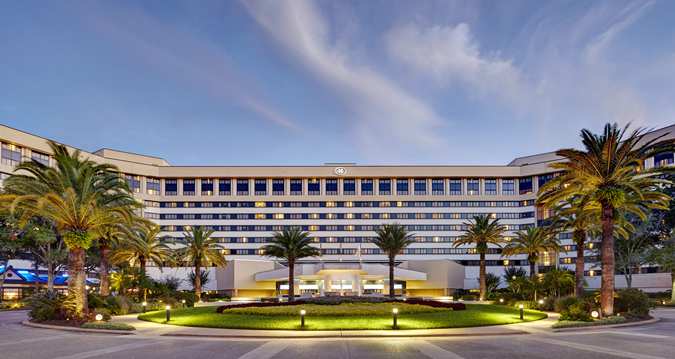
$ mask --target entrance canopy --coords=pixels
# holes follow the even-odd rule
[[[389,271],[389,267],[381,264],[353,263],[322,263],[306,264],[296,264],[294,272],[296,279],[305,280],[318,280],[343,274],[358,275],[360,279],[367,280],[371,280],[388,279]],[[427,279],[427,273],[395,267],[394,272],[395,280],[402,281],[423,281]],[[288,279],[288,268],[276,269],[255,274],[255,281],[283,281]]]

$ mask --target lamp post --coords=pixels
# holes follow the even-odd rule
[[[306,310],[302,309],[301,311],[300,309],[301,324],[301,328],[304,328],[305,326],[305,320]]]
[[[165,310],[166,308],[166,322],[169,322],[170,320],[170,311],[171,307],[170,305],[166,305]]]
[[[147,302],[145,301],[143,302],[142,303],[142,312],[145,313],[147,308]]]
[[[394,308],[392,309],[393,319],[393,329],[398,329],[397,322],[398,312],[398,308]]]
[[[184,309],[186,306],[186,300],[184,299],[181,300],[182,306]]]
[[[524,306],[523,304],[519,304],[519,310],[520,320],[523,320],[524,318]]]

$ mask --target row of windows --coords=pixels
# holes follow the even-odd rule
[[[265,232],[274,232],[292,228],[299,228],[304,231],[314,232],[321,231],[377,231],[382,225],[235,225],[231,226],[223,225],[206,225],[202,227],[207,230],[231,232],[256,232],[260,231]],[[442,225],[438,224],[430,225],[415,224],[413,225],[403,225],[407,231],[466,231],[469,227],[465,224],[457,225]],[[160,227],[163,232],[177,232],[188,231],[192,228],[188,225],[164,225]],[[533,224],[510,224],[502,226],[508,231],[514,231],[523,230],[533,226]]]
[[[475,249],[471,248],[405,248],[401,254],[404,255],[466,255],[475,254]],[[342,255],[349,256],[372,255],[384,255],[381,249],[377,248],[320,248],[321,255]],[[262,249],[224,249],[223,252],[227,255],[255,255],[264,256],[265,254]],[[518,261],[510,261],[513,262],[520,262]]]
[[[373,219],[395,219],[399,220],[416,219],[472,219],[477,216],[487,216],[498,219],[522,219],[534,217],[534,212],[510,213],[214,213],[200,214],[196,213],[176,214],[172,213],[168,214],[149,213],[145,213],[146,218],[165,220],[271,220],[291,220],[324,219],[328,220],[339,219],[360,219],[364,220]]]
[[[6,143],[2,143],[0,151],[0,160],[2,164],[12,166],[16,166],[22,162],[23,162],[29,159],[22,155],[22,148],[13,144]],[[49,155],[36,151],[31,151],[30,155],[30,159],[41,163],[48,166],[49,164]]]
[[[311,237],[314,243],[370,243],[377,238],[376,237],[370,236],[352,236],[348,237]],[[273,237],[216,237],[218,243],[270,243]],[[455,236],[416,236],[412,238],[419,243],[450,243],[455,241],[459,237]],[[177,242],[183,242],[182,236],[177,238],[171,238]]]
[[[285,201],[281,202],[261,201],[256,202],[252,201],[204,202],[166,202],[144,201],[146,207],[170,208],[286,208],[299,208],[303,207],[314,208],[326,207],[329,208],[353,207],[357,208],[398,207],[525,207],[534,205],[534,200],[525,200],[521,201]]]

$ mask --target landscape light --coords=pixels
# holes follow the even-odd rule
[[[591,313],[591,317],[595,319],[597,319],[599,316],[599,312],[595,310],[594,309]]]
[[[523,320],[524,318],[524,306],[523,304],[519,304],[519,312],[520,320]]]
[[[306,310],[302,309],[301,311],[300,309],[301,323],[301,328],[304,328],[305,326],[305,320]]]
[[[538,304],[543,305],[544,304],[544,300],[543,299],[539,299],[538,302]]]
[[[504,299],[502,298],[500,298],[499,301],[500,303],[504,303]]]
[[[145,313],[146,311],[147,306],[147,302],[145,301],[143,302],[142,303],[142,312]]]
[[[165,307],[166,311],[166,322],[169,322],[170,320],[170,311],[171,307],[170,305],[166,305]]]
[[[98,321],[99,321],[103,320],[103,316],[102,314],[98,314],[95,316],[95,320]]]
[[[184,309],[186,305],[186,300],[184,299],[181,300],[181,302]]]
[[[392,309],[393,319],[393,329],[398,329],[397,323],[398,309],[399,308],[394,308]]]

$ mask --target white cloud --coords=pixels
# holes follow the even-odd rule
[[[344,42],[333,44],[330,35],[339,37],[339,29],[330,28],[310,1],[244,1],[250,14],[266,31],[306,68],[341,97],[355,116],[354,133],[367,155],[373,158],[391,158],[403,150],[401,145],[407,145],[426,150],[443,147],[444,143],[434,131],[443,122],[430,106],[406,91],[380,73],[364,65],[356,65],[350,62],[350,55]]]
[[[499,54],[489,55],[481,54],[479,44],[472,37],[469,25],[465,23],[461,23],[455,26],[434,26],[423,28],[414,24],[410,24],[393,28],[385,37],[388,51],[393,58],[421,73],[431,77],[441,86],[456,84],[468,87],[470,92],[483,96],[495,96],[512,103],[521,103],[526,95],[525,87],[520,72],[510,61],[500,58]]]

